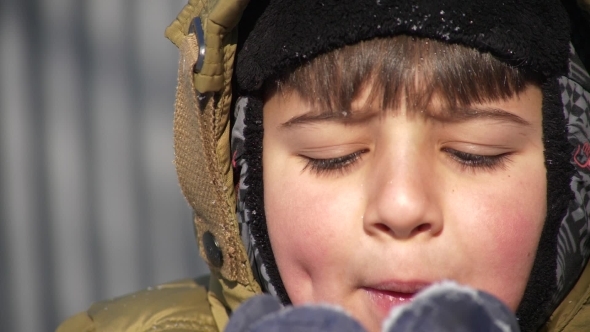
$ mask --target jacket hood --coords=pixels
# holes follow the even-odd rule
[[[191,1],[167,30],[167,35],[181,50],[174,132],[177,170],[182,190],[195,212],[195,225],[200,251],[212,270],[212,288],[219,290],[211,301],[218,301],[231,310],[246,298],[261,291],[260,283],[267,292],[270,284],[280,296],[282,286],[273,261],[260,256],[272,254],[269,244],[259,240],[262,246],[250,246],[256,236],[265,236],[265,229],[260,161],[262,132],[261,103],[256,94],[263,82],[295,67],[321,53],[342,45],[377,36],[404,33],[460,43],[491,52],[510,64],[518,63],[547,78],[544,87],[544,131],[548,177],[548,216],[527,294],[531,300],[520,307],[521,317],[532,317],[528,322],[521,322],[524,330],[537,329],[574,286],[590,255],[588,207],[590,209],[590,168],[587,164],[590,127],[587,116],[590,102],[590,80],[575,50],[584,56],[588,54],[583,42],[576,42],[576,29],[588,21],[575,22],[571,47],[566,11],[559,6],[557,11],[533,1],[504,2],[526,13],[480,36],[472,26],[483,22],[478,19],[473,23],[462,18],[484,13],[502,14],[496,1],[459,11],[456,1],[434,8],[434,4],[385,1],[370,2],[376,6],[399,7],[423,18],[430,14],[450,22],[438,30],[429,17],[418,22],[399,22],[382,17],[384,25],[372,25],[372,30],[360,24],[354,35],[338,35],[339,29],[324,29],[318,32],[326,46],[306,42],[309,31],[291,31],[292,35],[286,35],[287,24],[274,24],[278,29],[264,29],[265,25],[277,22],[271,11],[259,10],[253,17],[246,13],[240,27],[240,41],[234,26],[247,1]],[[506,47],[492,46],[508,30],[529,33],[527,41]],[[236,103],[237,114],[230,124],[232,101],[232,79],[238,84],[239,94],[247,98]],[[276,47],[288,45],[276,39],[294,37],[304,39],[298,44],[289,45],[286,51],[263,47],[266,42]],[[214,71],[194,70],[205,43],[204,62]],[[349,15],[386,15],[384,10],[354,11],[352,4]],[[276,1],[270,3],[288,6],[291,10],[300,9],[304,2]],[[325,21],[323,16],[315,24],[342,24],[351,20]],[[237,216],[235,182],[241,176],[243,187],[238,192]],[[551,37],[558,41],[549,47],[538,39]],[[192,34],[188,33],[195,16],[201,18]],[[233,76],[233,60],[238,49],[237,74]],[[230,136],[239,148],[229,151]],[[270,267],[266,278],[260,276],[260,270]],[[232,166],[241,166],[238,174],[232,174]],[[266,6],[269,1],[259,1],[256,5]],[[235,126],[232,134],[231,125],[242,123],[245,127]],[[259,225],[260,229],[252,231],[251,224]],[[205,32],[199,42],[199,28]],[[255,9],[254,3],[247,10]],[[224,84],[210,83],[217,80]]]

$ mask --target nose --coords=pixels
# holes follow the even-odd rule
[[[421,235],[434,236],[442,231],[443,225],[443,220],[438,198],[440,189],[436,173],[432,168],[428,158],[421,155],[416,150],[404,152],[398,150],[385,156],[379,160],[375,160],[374,171],[371,176],[367,204],[364,219],[364,226],[366,231],[371,234],[384,234],[399,239],[406,239]]]

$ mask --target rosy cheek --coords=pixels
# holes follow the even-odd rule
[[[499,183],[485,193],[481,191],[471,193],[470,197],[478,197],[471,200],[471,215],[473,219],[467,232],[462,234],[463,239],[477,239],[466,244],[471,255],[472,261],[482,261],[486,263],[480,266],[486,270],[482,278],[472,281],[473,285],[493,293],[514,309],[518,306],[531,269],[545,217],[545,200],[543,185],[532,183],[524,188],[508,183]]]
[[[530,251],[531,247],[536,248],[545,217],[546,213],[545,200],[545,191],[536,190],[535,186],[524,186],[525,190],[512,188],[513,194],[500,201],[498,205],[494,207],[494,211],[489,211],[493,216],[496,233],[499,235],[497,239],[498,247],[502,247],[509,251],[514,250]],[[495,193],[495,197],[501,197],[499,193]]]
[[[300,182],[283,179],[282,186],[268,186],[265,190],[265,206],[269,233],[272,243],[281,244],[272,247],[278,262],[288,261],[297,263],[289,265],[285,264],[291,270],[299,268],[306,269],[309,273],[309,268],[322,265],[324,256],[318,253],[326,253],[330,245],[330,233],[334,231],[329,224],[330,218],[329,209],[330,199],[315,192]],[[286,276],[303,273],[302,271],[292,271],[282,274]],[[284,190],[276,190],[280,187]]]
[[[318,184],[310,180],[311,175],[306,175],[292,179],[282,178],[280,186],[276,181],[265,193],[268,228],[274,253],[284,283],[293,302],[297,304],[311,301],[321,292],[334,285],[336,280],[344,273],[347,267],[347,250],[355,246],[350,244],[358,242],[359,231],[355,232],[354,229],[362,230],[362,213],[354,213],[358,208],[351,204],[353,191],[340,190],[325,184]],[[352,217],[357,214],[358,220]],[[282,188],[278,196],[278,188]]]

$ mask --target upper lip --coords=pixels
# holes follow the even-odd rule
[[[432,282],[418,281],[405,281],[392,280],[380,282],[364,287],[365,288],[371,289],[383,292],[404,293],[413,294],[418,292],[432,284]]]

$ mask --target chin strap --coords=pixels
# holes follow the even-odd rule
[[[166,35],[180,50],[180,58],[174,120],[174,137],[175,163],[181,190],[194,211],[194,222],[201,255],[208,264],[212,274],[212,279],[218,281],[216,297],[225,307],[232,310],[248,297],[261,292],[259,284],[254,278],[240,237],[236,216],[236,205],[230,157],[230,111],[232,98],[231,83],[237,36],[234,26],[238,22],[240,11],[248,1],[222,0],[216,1],[190,0],[166,31]],[[195,65],[203,55],[200,71],[194,72]],[[201,30],[203,38],[196,38]]]

